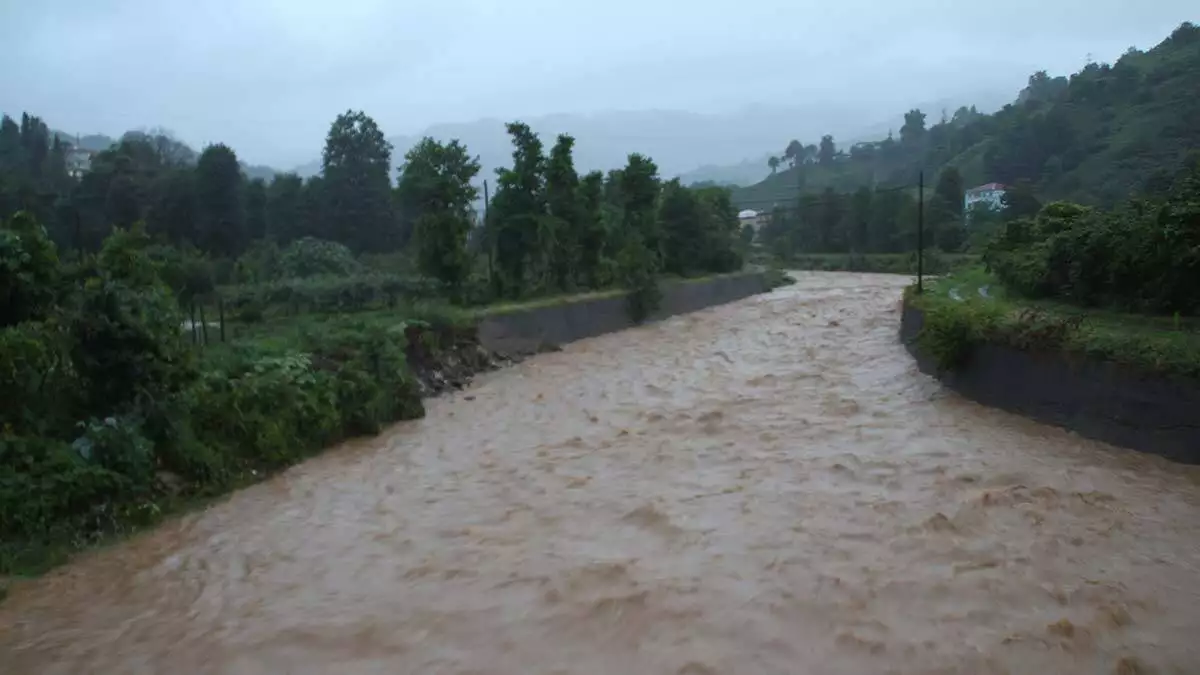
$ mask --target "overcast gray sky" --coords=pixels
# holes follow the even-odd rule
[[[601,0],[423,0],[0,0],[0,42],[5,52],[0,77],[0,111],[38,113],[57,129],[115,135],[131,127],[163,126],[196,147],[218,140],[232,145],[246,161],[286,167],[316,157],[332,117],[348,108],[365,109],[391,134],[413,134],[430,124],[564,112],[665,109],[719,112],[753,102],[784,105],[831,98],[877,108],[881,117],[895,114],[897,106],[983,89],[1018,89],[1030,72],[1043,68],[1060,75],[1080,68],[1089,54],[1101,61],[1114,59],[1128,47],[1150,48],[1184,20],[1200,21],[1197,0],[1008,0],[1001,2],[930,0]]]

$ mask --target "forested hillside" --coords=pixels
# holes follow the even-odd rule
[[[1027,180],[1034,193],[1044,200],[1067,199],[1087,204],[1112,205],[1137,192],[1159,192],[1167,187],[1200,142],[1200,29],[1186,22],[1155,48],[1144,52],[1132,48],[1113,64],[1092,63],[1069,77],[1052,77],[1043,71],[1033,75],[1016,101],[990,116],[964,106],[930,125],[927,111],[909,110],[898,133],[883,140],[839,149],[832,135],[808,144],[793,140],[771,163],[775,173],[759,184],[733,191],[738,207],[769,210],[776,206],[793,206],[800,194],[831,190],[847,194],[864,187],[869,189],[915,186],[918,171],[924,168],[928,181],[949,167],[957,170],[966,187],[991,182],[1013,184]]]

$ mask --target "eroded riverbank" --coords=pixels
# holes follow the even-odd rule
[[[1200,472],[1159,459],[1098,444],[960,399],[920,373],[896,338],[901,277],[800,273],[800,283],[760,297],[577,343],[480,378],[467,389],[427,402],[427,417],[322,455],[212,507],[14,589],[0,609],[0,659],[5,672],[674,673],[1007,673],[1188,672],[1200,659],[1193,637],[1200,618]]]

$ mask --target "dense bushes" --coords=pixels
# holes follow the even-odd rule
[[[347,276],[361,271],[362,267],[347,247],[339,243],[321,240],[310,237],[306,237],[292,243],[280,253],[278,264],[280,278],[305,278],[319,276]]]
[[[302,334],[284,345],[230,346],[198,355],[184,340],[178,304],[159,275],[163,266],[152,259],[148,240],[139,230],[114,232],[98,255],[72,267],[61,263],[44,230],[24,215],[0,227],[0,282],[4,291],[0,313],[0,447],[0,573],[35,570],[100,536],[154,520],[179,500],[222,491],[248,477],[290,464],[339,439],[378,431],[387,422],[422,415],[417,384],[405,361],[405,328],[350,323],[333,330]]]
[[[1034,219],[1020,219],[1007,224],[987,250],[984,260],[1009,289],[1030,298],[1055,298],[1082,306],[1114,306],[1129,310],[1194,315],[1200,312],[1200,199],[1200,167],[1182,177],[1166,197],[1156,200],[1134,199],[1118,210],[1105,212],[1066,203],[1048,204]]]

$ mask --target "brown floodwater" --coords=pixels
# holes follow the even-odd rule
[[[1200,671],[1200,477],[1198,470],[1096,443],[961,399],[920,373],[896,339],[901,277],[800,272],[799,284],[745,301],[582,342],[482,378],[469,389],[429,402],[427,419],[395,426],[378,438],[347,444],[213,506],[17,587],[0,607],[0,673],[489,673],[515,674],[996,673],[1180,673]]]

